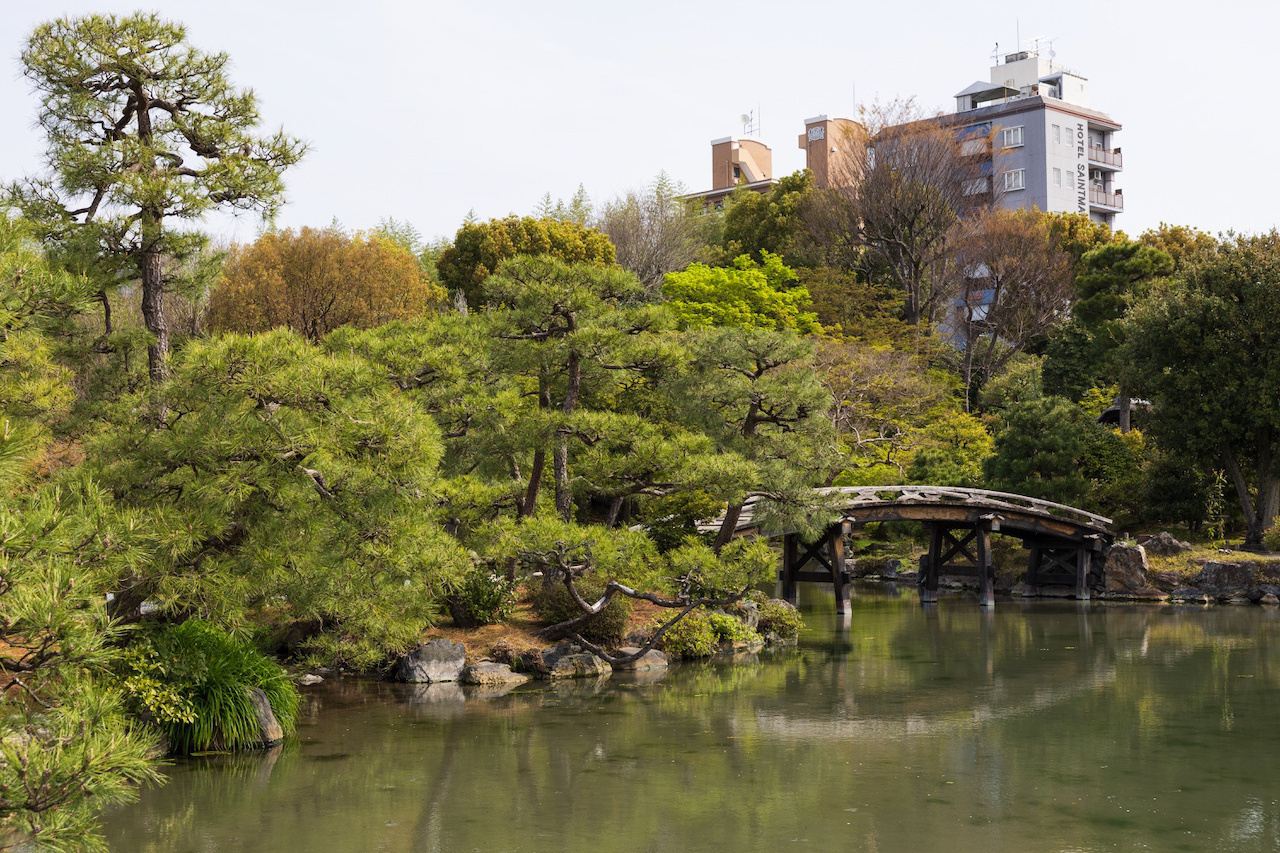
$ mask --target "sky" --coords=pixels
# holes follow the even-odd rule
[[[141,8],[185,24],[193,46],[230,54],[232,81],[256,91],[265,128],[282,128],[310,145],[305,159],[286,174],[287,203],[277,221],[282,227],[341,225],[363,230],[388,217],[413,224],[426,238],[452,235],[469,214],[483,219],[533,212],[546,194],[567,200],[581,184],[596,203],[647,185],[661,170],[693,191],[710,188],[710,140],[743,133],[741,115],[755,110],[778,177],[805,165],[796,141],[808,116],[853,116],[857,105],[911,96],[928,111],[954,109],[953,95],[975,80],[987,80],[993,53],[1007,54],[1037,38],[1050,39],[1058,61],[1089,78],[1090,104],[1124,124],[1114,143],[1124,150],[1125,168],[1118,180],[1127,204],[1116,225],[1133,235],[1164,222],[1251,233],[1280,225],[1280,170],[1273,166],[1280,116],[1270,97],[1280,5],[1269,0],[1220,0],[1211,4],[1181,0],[1112,0],[1096,3],[915,2],[824,2],[548,0],[416,0],[158,0]],[[18,56],[32,27],[55,16],[135,12],[136,3],[89,0],[0,0],[0,113],[9,117],[0,141],[0,181],[41,172],[43,140],[35,124],[37,103]],[[211,218],[206,229],[225,241],[253,239],[260,223],[244,216]]]

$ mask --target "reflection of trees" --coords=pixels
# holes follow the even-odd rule
[[[1160,847],[1158,831],[1199,848],[1272,849],[1280,816],[1270,797],[1244,795],[1274,787],[1264,755],[1275,745],[1275,671],[1271,638],[1277,627],[1254,609],[1195,611],[1040,602],[985,611],[958,600],[924,613],[917,603],[862,597],[846,635],[817,626],[798,651],[753,664],[683,666],[658,684],[533,685],[454,715],[431,715],[412,703],[408,687],[350,680],[323,685],[317,713],[304,717],[299,740],[279,757],[266,780],[252,756],[213,761],[216,771],[176,766],[172,786],[146,794],[135,829],[115,832],[116,849],[155,851],[210,849],[445,850],[611,850],[766,849],[835,838],[851,849],[934,849],[942,838],[950,850]]]

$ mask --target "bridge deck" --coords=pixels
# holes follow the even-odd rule
[[[1010,493],[970,488],[901,485],[893,486],[842,487],[816,489],[817,493],[831,499],[831,508],[842,520],[857,524],[880,521],[927,521],[973,523],[982,518],[995,518],[998,531],[1023,537],[1044,536],[1077,540],[1093,536],[1111,537],[1112,519],[1067,505]],[[761,529],[756,522],[756,500],[750,500],[744,506],[735,529],[735,535],[761,534],[772,537],[793,532],[784,530]],[[705,525],[703,529],[718,529],[721,519]]]

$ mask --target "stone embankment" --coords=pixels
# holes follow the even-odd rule
[[[442,638],[423,643],[397,660],[391,671],[391,678],[395,681],[418,684],[461,684],[494,688],[511,689],[534,678],[550,680],[569,679],[605,679],[617,671],[652,674],[659,673],[668,667],[668,654],[653,648],[635,659],[615,666],[573,642],[561,642],[546,648],[516,651],[499,643],[494,652],[495,659],[486,658],[467,665],[467,647],[462,643]],[[768,646],[781,645],[791,642],[770,631],[756,642],[724,642],[717,655],[738,658]],[[618,650],[618,657],[629,657],[638,653],[649,638],[641,632],[628,635],[627,644]],[[759,622],[759,609],[754,605],[735,609],[732,615],[741,620],[746,628],[754,630]],[[790,607],[788,603],[779,601],[774,604]]]
[[[1186,543],[1179,543],[1166,533],[1141,545],[1115,545],[1109,550],[1105,565],[1106,588],[1101,597],[1126,600],[1169,601],[1179,603],[1207,604],[1211,603],[1280,605],[1280,559],[1229,559],[1204,561],[1196,573],[1189,576],[1172,572],[1151,571],[1147,558],[1148,552],[1164,556],[1171,556],[1191,549]]]

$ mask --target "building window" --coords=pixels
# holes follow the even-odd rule
[[[1056,144],[1061,144],[1061,126],[1056,124],[1055,123],[1052,127],[1053,142]]]
[[[1003,185],[1005,191],[1012,191],[1025,189],[1025,169],[1016,169],[1003,172]]]
[[[987,138],[984,136],[977,136],[964,140],[961,145],[961,152],[963,156],[973,156],[987,153]]]
[[[1053,173],[1055,186],[1062,187],[1062,170],[1059,168],[1054,168]]]
[[[988,191],[988,179],[984,177],[965,180],[963,187],[963,191],[964,195],[968,196],[984,194]]]
[[[1005,148],[1020,147],[1024,145],[1023,134],[1024,128],[1021,126],[1003,129],[1003,144]]]

